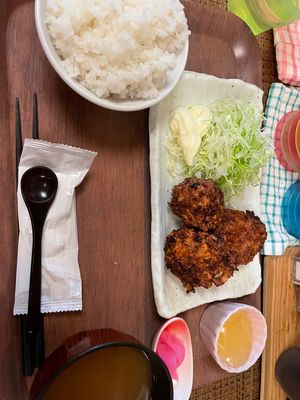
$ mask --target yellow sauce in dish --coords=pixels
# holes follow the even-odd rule
[[[231,316],[228,319],[224,324],[219,335],[218,342],[218,354],[221,359],[232,367],[236,368],[240,367],[246,363],[251,353],[253,340],[251,321],[250,321],[246,311],[242,310],[236,312]]]

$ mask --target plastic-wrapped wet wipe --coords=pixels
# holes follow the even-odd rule
[[[78,245],[76,215],[75,189],[82,181],[89,169],[97,153],[64,145],[51,143],[38,140],[27,139],[25,141],[19,167],[18,199],[19,235],[14,315],[27,313],[32,247],[32,231],[30,218],[20,190],[20,181],[25,171],[34,166],[47,166],[56,173],[58,180],[58,188],[55,200],[49,212],[44,226],[42,242],[42,281],[41,312],[73,311],[82,309],[82,299],[81,280],[78,259]]]

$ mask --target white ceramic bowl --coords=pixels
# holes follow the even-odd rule
[[[73,90],[86,99],[95,104],[108,109],[120,111],[135,111],[148,108],[159,102],[171,92],[180,78],[183,71],[184,71],[188,55],[188,41],[183,49],[177,57],[177,66],[170,72],[166,86],[160,90],[160,94],[157,98],[146,100],[121,100],[110,98],[99,98],[92,92],[75,80],[69,77],[62,66],[61,61],[56,51],[49,35],[47,27],[44,21],[44,13],[46,0],[35,0],[35,20],[37,32],[43,49],[50,63],[58,74]]]
[[[205,346],[221,368],[231,373],[239,373],[248,370],[258,359],[261,355],[264,349],[267,336],[267,327],[265,319],[261,312],[257,309],[255,307],[244,304],[227,302],[218,302],[208,307],[201,318],[200,325],[200,335]],[[247,362],[243,365],[237,368],[231,366],[220,358],[217,348],[219,335],[224,324],[234,313],[241,310],[246,312],[252,327],[252,337],[253,335],[252,349]]]

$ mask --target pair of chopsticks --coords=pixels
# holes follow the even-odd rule
[[[39,315],[35,316],[39,323],[38,324],[39,327],[37,332],[32,332],[29,328],[29,320],[30,316],[27,314],[21,316],[21,330],[22,352],[22,365],[23,375],[28,376],[32,375],[35,368],[39,368],[44,360],[44,340],[43,317],[40,312]],[[23,147],[21,118],[19,98],[16,98],[16,114],[15,118],[16,144],[16,184],[18,188],[18,169]],[[32,134],[33,139],[39,139],[38,109],[37,95],[34,94],[33,99],[33,111]]]
[[[16,99],[16,124],[15,126],[16,132],[16,184],[18,187],[18,169],[21,156],[23,147],[22,134],[22,126],[21,121],[20,104],[18,96]],[[33,100],[33,110],[32,133],[32,138],[35,139],[39,139],[39,134],[38,111],[38,104],[37,97],[36,93],[34,93]]]

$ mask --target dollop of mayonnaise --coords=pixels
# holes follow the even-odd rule
[[[193,166],[195,157],[199,149],[203,135],[207,134],[212,117],[211,112],[207,106],[200,105],[189,107],[178,107],[172,114],[170,120],[170,129],[173,134],[177,136],[178,145],[182,148],[185,161],[188,166]]]

